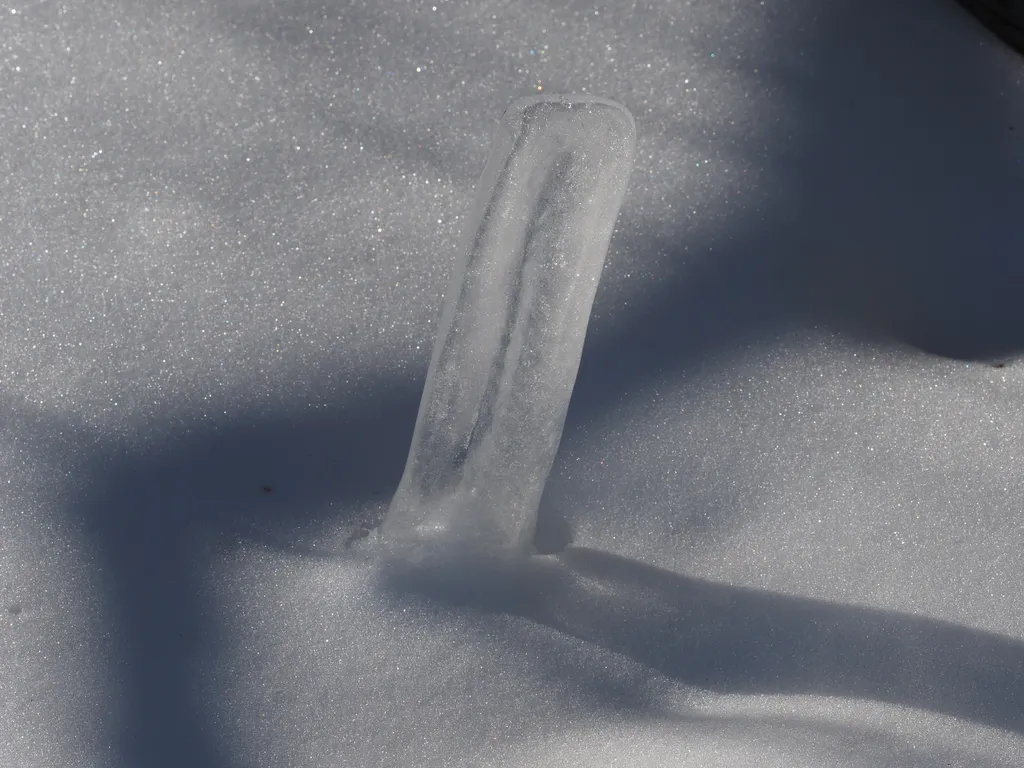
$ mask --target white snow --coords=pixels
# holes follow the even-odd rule
[[[1024,62],[951,0],[622,2],[225,0],[7,2],[0,17],[0,766],[658,766],[662,765],[1009,766],[1024,763],[1024,302],[1024,230]],[[447,282],[454,268],[496,120],[515,99],[537,93],[585,93],[621,101],[636,118],[637,159],[603,273],[560,448],[541,502],[537,538],[544,555],[519,562],[461,561],[446,569],[385,572],[353,541],[380,522],[402,474]]]

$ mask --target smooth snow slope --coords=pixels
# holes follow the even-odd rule
[[[0,766],[121,766],[1020,765],[1024,758],[1024,531],[1024,364],[1024,247],[1024,63],[950,0],[641,3],[217,1],[7,2],[0,12]],[[445,286],[495,121],[512,100],[539,90],[598,94],[624,103],[637,119],[638,157],[600,288],[560,452],[542,502],[538,543],[566,554],[495,572],[382,575],[348,540],[378,522],[401,476]]]

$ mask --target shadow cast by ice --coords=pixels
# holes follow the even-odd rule
[[[384,587],[393,592],[418,594],[432,600],[476,610],[514,614],[626,656],[662,674],[698,688],[725,694],[797,694],[864,699],[926,710],[1017,733],[1024,733],[1024,642],[933,619],[723,585],[687,577],[596,550],[571,547],[558,556],[512,559],[465,558],[445,563],[387,566],[382,570]]]

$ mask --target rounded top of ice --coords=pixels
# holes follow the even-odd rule
[[[608,138],[632,144],[635,140],[635,121],[627,108],[613,100],[582,94],[550,94],[524,97],[512,103],[505,111],[500,121],[514,133],[539,129],[550,135],[554,126],[583,128],[590,135],[605,133]]]

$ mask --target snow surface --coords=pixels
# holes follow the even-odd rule
[[[59,766],[1014,766],[1024,763],[1024,308],[1021,211],[1024,207],[1024,62],[951,0],[834,0],[548,3],[519,0],[444,2],[9,0],[0,9],[0,685],[0,766]],[[514,99],[537,92],[584,92],[621,101],[637,119],[637,160],[602,278],[560,451],[542,500],[537,543],[549,555],[518,563],[458,563],[443,571],[383,571],[351,541],[379,522],[402,473],[443,298],[496,119]]]

